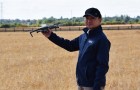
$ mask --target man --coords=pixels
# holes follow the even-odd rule
[[[77,63],[76,71],[76,75],[78,87],[78,90],[103,90],[105,86],[106,82],[106,74],[109,68],[108,64],[109,60],[109,55],[110,45],[111,45],[105,34],[103,33],[101,25],[102,17],[100,11],[96,8],[90,8],[85,11],[85,15],[82,17],[85,17],[85,23],[86,27],[82,30],[85,32],[78,37],[72,40],[68,40],[60,37],[58,36],[50,30],[46,32],[43,32],[43,35],[57,45],[69,51],[75,51],[79,50],[79,55]]]

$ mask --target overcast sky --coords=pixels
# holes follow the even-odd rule
[[[140,0],[0,0],[0,2],[2,5],[2,11],[0,6],[0,10],[1,10],[0,18],[7,19],[41,19],[44,17],[48,18],[52,16],[56,18],[60,18],[61,16],[65,18],[75,17],[79,17],[83,16],[86,9],[91,7],[95,7],[99,9],[101,12],[103,17],[108,16],[113,16],[128,15],[132,17],[140,16]]]

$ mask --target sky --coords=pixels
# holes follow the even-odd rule
[[[100,11],[103,17],[108,16],[113,16],[128,15],[132,17],[140,16],[140,0],[0,0],[0,18],[5,19],[41,19],[45,17],[48,18],[52,16],[55,18],[60,18],[61,16],[64,18],[78,17],[82,17],[84,14],[86,9],[93,7],[98,8]]]

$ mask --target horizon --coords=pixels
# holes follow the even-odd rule
[[[0,19],[1,20],[17,20],[15,19],[22,20],[39,20],[45,18],[47,19],[52,17],[56,19],[60,19],[62,17],[64,20],[66,18],[70,19],[75,17],[69,17],[70,18],[66,17],[61,16],[61,17],[57,18],[53,16],[49,16],[51,17],[44,17],[37,19],[19,19],[21,18],[9,19],[10,18]],[[117,15],[115,16],[102,16],[102,18],[109,17],[114,18],[112,17],[116,17],[127,16],[131,18],[135,18],[140,17],[140,15],[138,16],[132,17],[128,15]],[[80,18],[78,17],[76,17],[76,18]],[[81,15],[81,17],[82,17],[82,16]],[[84,17],[83,16],[83,18],[84,18]]]

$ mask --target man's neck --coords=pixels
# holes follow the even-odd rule
[[[100,27],[102,25],[99,25],[99,26],[91,28],[88,29],[90,30],[94,30]]]

